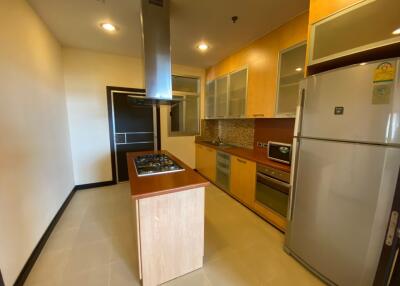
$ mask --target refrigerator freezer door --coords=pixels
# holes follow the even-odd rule
[[[362,286],[371,285],[376,271],[385,235],[385,231],[390,211],[398,174],[400,158],[400,148],[364,144],[342,143],[309,139],[300,139],[297,173],[294,192],[294,203],[293,214],[286,237],[286,246],[292,254],[321,275],[336,284],[343,286]]]
[[[356,65],[312,76],[307,79],[305,101],[304,101],[301,137],[306,137],[380,143],[400,143],[399,125],[400,113],[399,63],[395,60],[383,60],[362,65]],[[379,71],[384,67],[390,70],[385,77],[380,75]],[[394,80],[381,81],[390,78]]]

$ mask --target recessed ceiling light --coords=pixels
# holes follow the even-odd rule
[[[360,66],[363,66],[367,64],[366,62],[362,62],[361,64],[360,62]]]
[[[201,43],[198,45],[198,49],[201,51],[205,51],[210,47],[205,43]]]
[[[301,67],[297,67],[295,70],[298,72],[302,71],[302,68]]]
[[[109,23],[103,23],[99,26],[102,26],[100,27],[107,31],[112,32],[116,31],[116,27],[113,24]]]
[[[398,28],[391,33],[394,35],[400,35],[400,28]]]

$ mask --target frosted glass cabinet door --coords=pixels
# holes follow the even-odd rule
[[[245,116],[246,107],[247,89],[247,69],[244,69],[230,74],[229,87],[229,109],[228,113],[229,117],[241,117]]]
[[[318,22],[314,23],[311,27],[311,33],[309,65],[315,64],[355,53],[400,42],[400,35],[393,32],[400,27],[400,0],[366,0],[354,5]]]
[[[276,111],[276,117],[295,117],[295,115],[298,98],[299,83],[304,77],[304,72],[303,70],[305,65],[306,51],[306,43],[301,43],[280,52],[279,63],[279,68],[278,89]]]
[[[216,80],[216,104],[215,108],[216,108],[215,112],[215,116],[218,118],[223,118],[227,116],[228,100],[228,76],[223,76],[225,77],[221,77]]]
[[[208,118],[214,118],[215,116],[215,81],[212,81],[207,83],[206,88],[205,107],[205,117]]]

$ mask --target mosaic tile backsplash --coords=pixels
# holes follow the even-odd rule
[[[203,140],[208,141],[216,140],[218,136],[226,143],[240,147],[257,150],[258,151],[266,151],[258,147],[256,143],[259,142],[265,143],[271,141],[291,143],[293,138],[294,119],[282,118],[270,118],[268,119],[223,119],[219,120],[215,119],[211,119],[201,120],[201,136],[196,137],[196,140],[201,141]]]
[[[227,120],[201,120],[201,136],[198,137],[197,140],[214,140],[219,136],[223,142],[244,148],[253,149],[254,141],[254,137],[255,123],[254,119],[231,119]]]

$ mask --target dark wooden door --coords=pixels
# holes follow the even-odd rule
[[[158,135],[159,131],[158,125],[159,119],[159,112],[158,107],[144,102],[139,102],[132,97],[138,95],[115,91],[111,95],[113,107],[113,121],[115,153],[115,165],[117,180],[117,182],[128,181],[128,174],[126,154],[127,152],[152,150],[159,149]]]
[[[398,179],[394,199],[392,205],[391,213],[387,227],[386,232],[385,240],[383,245],[380,259],[377,271],[375,277],[374,286],[396,286],[400,285],[400,216],[400,170],[399,172]]]
[[[4,281],[2,277],[1,270],[0,271],[0,286],[4,286],[5,285]]]

